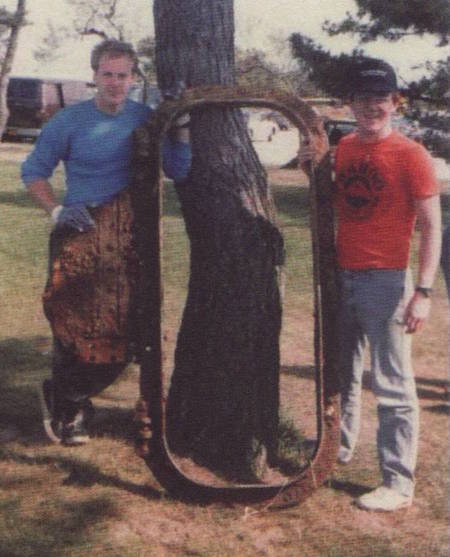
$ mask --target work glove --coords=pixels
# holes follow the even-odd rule
[[[161,90],[161,95],[164,100],[171,100],[176,101],[180,100],[186,88],[184,81],[178,79],[172,87],[166,88]]]
[[[161,95],[164,101],[165,100],[177,101],[181,99],[186,89],[185,81],[179,80],[172,87],[161,90]],[[172,126],[172,130],[176,130],[182,128],[188,127],[190,122],[190,117],[188,113],[185,113],[177,119]]]
[[[95,227],[95,223],[85,206],[81,204],[65,207],[61,205],[54,208],[51,214],[51,217],[56,227],[69,227],[77,230],[80,232],[84,232],[90,228]]]

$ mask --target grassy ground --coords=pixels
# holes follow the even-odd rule
[[[131,367],[121,380],[95,400],[97,410],[92,442],[84,448],[66,448],[50,445],[42,433],[37,390],[43,378],[49,375],[50,355],[49,329],[40,307],[40,296],[45,279],[48,223],[44,215],[29,202],[19,184],[18,163],[27,147],[2,145],[0,149],[0,472],[0,557],[73,557],[77,556],[160,557],[255,557],[419,557],[448,555],[448,309],[442,277],[438,277],[433,303],[433,315],[425,330],[415,339],[414,356],[422,414],[422,424],[415,505],[409,510],[387,515],[366,513],[350,505],[353,497],[377,485],[379,478],[375,451],[376,407],[367,387],[364,392],[363,430],[354,461],[348,466],[336,468],[328,483],[299,507],[279,512],[216,504],[207,506],[187,504],[168,497],[133,451],[132,409],[137,396],[137,370]],[[272,177],[288,252],[285,309],[282,342],[282,366],[281,385],[284,411],[298,422],[306,435],[314,436],[314,388],[311,371],[312,354],[309,239],[305,191],[289,184],[290,176],[278,173]],[[169,190],[166,200],[165,237],[165,277],[166,291],[165,326],[169,344],[174,342],[187,276],[186,260],[187,246],[173,193]]]

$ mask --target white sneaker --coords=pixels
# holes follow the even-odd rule
[[[359,508],[370,511],[380,511],[389,512],[398,510],[404,508],[410,507],[412,503],[412,496],[406,496],[391,488],[385,486],[381,486],[376,489],[362,496],[355,500],[355,503]]]

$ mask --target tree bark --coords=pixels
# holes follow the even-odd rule
[[[7,90],[9,78],[17,48],[20,29],[24,24],[26,0],[17,0],[17,5],[15,14],[10,27],[10,32],[7,41],[5,54],[0,66],[0,139],[2,136],[6,126],[9,114],[7,103]]]
[[[249,480],[261,473],[261,464],[275,457],[277,448],[279,393],[279,336],[281,325],[281,306],[278,285],[278,270],[283,258],[283,240],[274,222],[275,212],[265,173],[252,146],[239,110],[208,108],[191,115],[191,131],[193,162],[188,180],[177,187],[191,248],[189,289],[175,354],[175,363],[167,404],[167,432],[171,448],[236,479]],[[159,87],[164,88],[181,79],[190,87],[202,85],[232,85],[234,81],[234,41],[233,0],[155,0],[156,65]]]

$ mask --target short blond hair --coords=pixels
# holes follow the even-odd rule
[[[98,70],[101,57],[106,56],[110,58],[115,58],[125,56],[129,58],[133,64],[132,72],[136,74],[139,72],[138,67],[138,58],[132,44],[114,39],[106,39],[94,47],[91,54],[91,67],[95,72]]]

